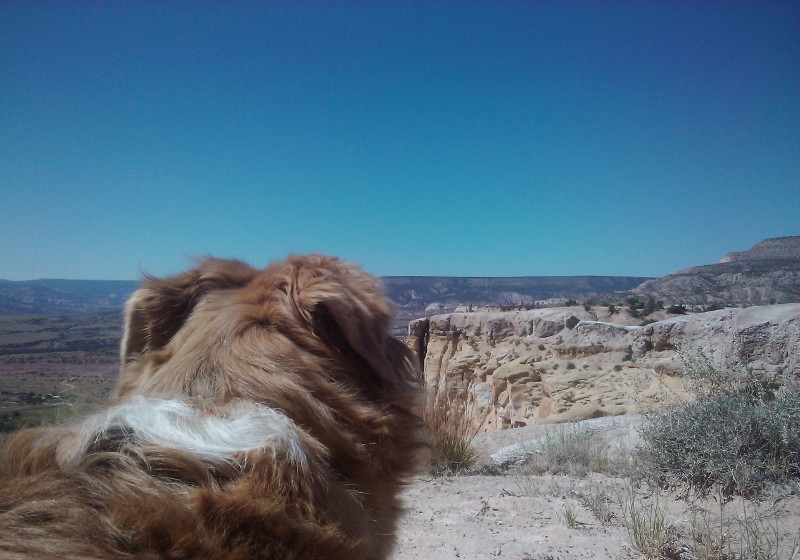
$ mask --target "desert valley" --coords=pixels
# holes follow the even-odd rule
[[[428,406],[458,412],[461,434],[475,454],[469,467],[420,476],[408,487],[405,499],[409,512],[402,523],[393,559],[462,558],[566,559],[571,558],[800,558],[800,462],[793,465],[794,483],[777,485],[757,496],[709,494],[692,498],[680,488],[658,489],[649,481],[636,478],[636,448],[642,444],[642,430],[653,418],[691,402],[720,383],[755,383],[775,395],[800,392],[800,236],[765,240],[749,250],[728,254],[719,263],[691,268],[659,279],[616,277],[473,279],[392,277],[384,279],[386,293],[399,308],[394,333],[416,352],[428,391]],[[0,427],[5,431],[85,414],[105,400],[117,375],[122,303],[135,288],[136,282],[94,283],[58,281],[0,282]],[[602,457],[603,467],[571,468],[569,457],[532,470],[555,447],[579,440],[591,457]],[[660,545],[637,540],[648,528],[635,526],[638,521],[663,538]]]

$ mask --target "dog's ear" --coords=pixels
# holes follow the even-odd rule
[[[389,330],[393,310],[391,304],[384,296],[378,279],[362,271],[354,265],[329,257],[312,256],[295,258],[296,265],[294,297],[296,305],[313,334],[341,353],[350,356],[369,367],[371,379],[363,380],[387,388],[396,386],[399,381],[398,362],[398,353],[393,345]]]
[[[178,331],[203,295],[213,290],[239,288],[250,282],[256,273],[255,269],[240,261],[208,258],[199,261],[197,266],[181,274],[164,278],[146,276],[142,283],[142,287],[133,294],[126,304],[125,325],[121,350],[123,362],[138,354],[164,347]]]
[[[139,354],[144,353],[149,344],[150,337],[147,318],[144,308],[146,297],[148,293],[147,289],[140,288],[127,300],[125,308],[124,327],[121,348],[121,356],[123,363],[133,356]]]

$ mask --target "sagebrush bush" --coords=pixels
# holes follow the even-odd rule
[[[752,378],[741,384],[734,384],[697,395],[697,399],[666,415],[651,417],[641,430],[644,444],[639,450],[643,477],[662,486],[685,486],[702,495],[717,486],[725,495],[755,495],[768,483],[800,477],[800,392],[783,390],[776,394]]]

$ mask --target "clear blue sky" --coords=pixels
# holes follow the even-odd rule
[[[509,276],[514,275],[663,275],[689,266],[708,263],[769,237],[800,234],[800,2],[787,2],[193,2],[22,2],[1,0],[0,15],[0,279],[65,278],[136,279],[142,270],[158,274],[179,272],[191,256],[207,254],[244,259],[260,266],[293,252],[325,252],[355,261],[379,275]]]

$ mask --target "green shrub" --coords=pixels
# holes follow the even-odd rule
[[[628,305],[628,312],[630,316],[636,318],[641,317],[641,313],[640,309],[645,305],[635,297],[629,297],[627,301]]]
[[[682,405],[676,412],[650,418],[642,430],[644,445],[639,449],[643,477],[661,486],[672,487],[688,485],[689,489],[703,495],[713,488],[718,488],[726,496],[737,494],[748,496],[757,495],[767,483],[800,477],[800,393],[785,390],[776,395],[753,378],[739,385],[718,386],[709,393],[698,395],[696,401]]]
[[[580,321],[576,316],[572,315],[566,320],[565,325],[568,329],[572,330]]]
[[[13,432],[20,427],[20,416],[21,416],[19,411],[13,411],[15,412],[0,416],[0,432],[5,433]]]
[[[622,361],[633,361],[633,356],[632,351],[629,351],[623,356]]]
[[[667,308],[667,313],[672,314],[678,314],[682,315],[687,313],[687,308],[683,305],[672,305]]]

